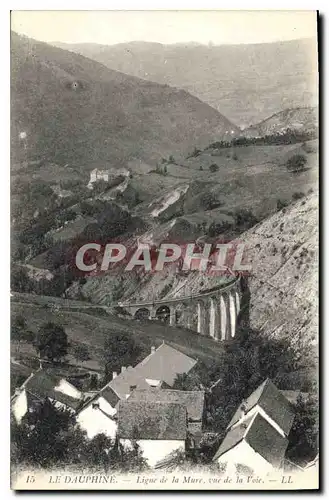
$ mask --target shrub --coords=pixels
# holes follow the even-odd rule
[[[41,357],[45,357],[52,361],[59,360],[64,357],[67,353],[68,346],[68,342],[67,335],[63,327],[52,322],[48,322],[41,326],[36,337],[35,343],[35,347]]]
[[[210,165],[209,169],[211,173],[214,173],[218,171],[219,169],[218,165],[214,163]]]
[[[288,205],[288,202],[287,201],[278,199],[277,202],[277,211],[280,211],[281,210]]]
[[[305,196],[303,192],[295,192],[294,194],[293,192],[292,198],[294,201],[295,199],[295,201],[300,199],[304,197]]]
[[[251,227],[258,223],[259,221],[257,217],[256,217],[250,209],[241,209],[236,211],[234,215],[235,221],[235,223],[237,227],[246,229]]]
[[[306,157],[300,154],[296,154],[289,158],[286,164],[287,169],[292,172],[294,173],[298,173],[304,170],[306,165],[307,161]]]
[[[73,354],[76,360],[77,359],[79,361],[86,361],[90,359],[89,350],[87,345],[85,344],[79,344],[74,347]]]

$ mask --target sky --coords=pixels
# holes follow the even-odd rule
[[[12,30],[38,40],[49,42],[57,41],[71,43],[96,43],[108,45],[139,40],[169,44],[174,43],[195,42],[205,44],[212,43],[216,45],[225,44],[256,43],[263,43],[312,37],[316,37],[316,11],[152,11],[62,11],[12,11],[11,24]]]

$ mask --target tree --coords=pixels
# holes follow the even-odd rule
[[[300,154],[296,154],[291,157],[287,160],[286,166],[288,170],[294,173],[298,173],[304,170],[307,162],[307,158],[304,156]]]
[[[235,221],[236,226],[243,229],[248,229],[252,227],[259,222],[259,220],[253,213],[250,209],[240,209],[236,211],[234,215]]]
[[[288,202],[284,200],[278,199],[277,202],[277,211],[279,211],[286,207],[288,204]]]
[[[35,338],[35,333],[28,329],[26,321],[24,317],[20,315],[17,315],[13,320],[11,326],[11,339],[19,341],[33,342]]]
[[[92,188],[93,186],[93,190],[96,194],[100,194],[104,192],[108,189],[109,185],[105,180],[101,179],[100,179],[93,183]]]
[[[41,357],[45,357],[52,361],[59,360],[65,356],[66,356],[68,348],[68,340],[67,335],[63,327],[51,322],[49,322],[42,325],[39,330],[35,342],[35,346],[38,352]]]
[[[318,420],[319,410],[317,396],[311,393],[307,398],[304,398],[300,395],[298,396],[295,408],[295,417],[289,436],[289,444],[287,452],[287,457],[294,462],[303,464],[303,462],[314,459],[318,450]]]
[[[74,347],[73,352],[75,358],[80,361],[85,361],[90,359],[89,350],[87,345],[85,344],[79,344]]]
[[[295,202],[296,201],[304,197],[306,195],[302,192],[295,192],[294,194],[293,192],[292,198]]]
[[[136,443],[131,449],[127,449],[103,434],[99,434],[89,441],[85,433],[76,424],[75,416],[65,410],[56,408],[54,404],[47,399],[34,408],[34,412],[27,412],[19,426],[13,417],[11,421],[11,451],[12,463],[21,468],[23,464],[29,467],[40,467],[48,469],[56,467],[75,466],[83,467],[91,470],[108,472],[109,469],[122,471],[141,470],[146,469],[146,464]]]
[[[106,380],[110,379],[113,371],[117,371],[123,366],[135,365],[141,353],[141,347],[135,342],[134,338],[123,333],[117,333],[107,337],[104,344],[105,376]]]
[[[211,173],[214,173],[218,171],[219,169],[218,165],[214,163],[210,165],[209,169]]]

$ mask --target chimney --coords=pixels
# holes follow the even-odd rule
[[[114,380],[117,376],[117,372],[115,371],[113,371],[112,376],[112,380]]]
[[[240,409],[241,414],[240,415],[240,419],[244,417],[246,413],[246,407],[245,403],[242,403]]]
[[[151,354],[154,354],[156,349],[155,346],[152,346],[151,349]]]
[[[123,365],[121,368],[121,373],[123,373],[126,369],[125,365],[124,367]]]
[[[137,385],[130,385],[130,392],[134,391],[137,387]]]

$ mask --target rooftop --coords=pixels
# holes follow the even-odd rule
[[[193,359],[167,344],[163,343],[158,348],[135,367],[139,374],[146,379],[154,379],[163,381],[172,387],[174,383],[174,381],[178,374],[188,373],[195,365],[197,361]]]
[[[59,402],[75,410],[82,404],[82,393],[80,397],[72,397],[72,395],[66,393],[61,390],[56,389],[63,378],[48,373],[44,370],[38,370],[27,379],[20,389],[24,389],[33,396],[40,399],[49,398]],[[72,385],[73,392],[78,390]],[[65,381],[70,386],[69,382]]]
[[[266,379],[245,401],[243,401],[235,413],[229,424],[228,428],[229,428],[239,421],[244,406],[244,410],[246,414],[253,408],[258,405],[278,424],[287,436],[289,434],[294,418],[294,413],[292,405],[288,400],[274,384],[270,379]]]
[[[130,396],[129,401],[141,401],[161,403],[175,403],[183,405],[187,410],[188,420],[196,422],[202,420],[204,408],[204,398],[205,394],[204,391],[185,391],[166,389],[159,390],[150,388],[150,389],[135,389]]]
[[[280,466],[284,458],[285,452],[288,445],[288,440],[281,435],[268,421],[259,414],[256,414],[256,416],[252,416],[236,427],[229,430],[215,455],[213,460],[216,460],[229,450],[235,447],[240,442],[244,440],[260,455],[268,462],[275,467]],[[240,460],[244,460],[242,456]]]
[[[129,439],[160,440],[185,440],[187,435],[187,429],[186,408],[182,405],[170,403],[151,403],[143,401],[120,401],[118,407],[118,438]]]

